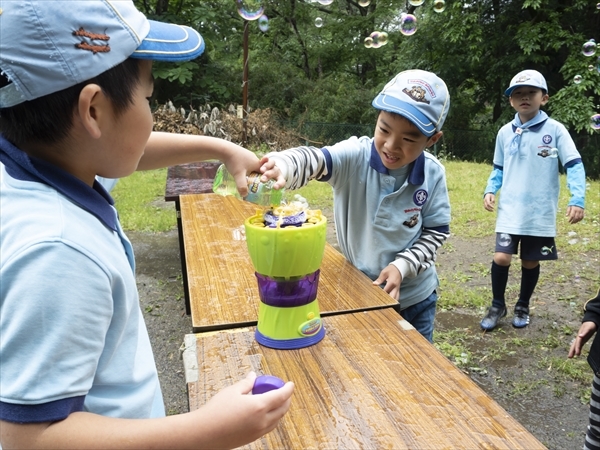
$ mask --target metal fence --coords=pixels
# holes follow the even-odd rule
[[[452,159],[475,162],[492,163],[497,130],[469,130],[445,129],[442,139],[430,150],[441,159]],[[372,136],[375,128],[370,125],[307,122],[299,124],[285,123],[285,127],[294,128],[301,137],[304,145],[322,146],[330,145],[353,136]],[[590,134],[573,134],[576,145],[582,156],[587,176],[592,179],[600,179],[600,133]]]

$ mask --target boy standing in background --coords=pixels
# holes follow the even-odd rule
[[[584,218],[585,173],[581,158],[565,126],[550,118],[540,108],[548,102],[548,90],[545,78],[536,70],[524,70],[513,77],[505,93],[516,112],[513,121],[503,126],[498,132],[493,161],[494,167],[488,180],[484,195],[484,208],[489,211],[494,211],[496,193],[502,188],[496,224],[496,245],[491,271],[493,301],[480,325],[483,330],[490,331],[496,327],[499,319],[507,315],[505,293],[512,255],[517,253],[519,246],[522,269],[520,293],[514,309],[512,325],[517,328],[526,327],[530,322],[529,303],[539,278],[541,260],[556,260],[558,256],[555,242],[557,213],[559,193],[559,161],[566,168],[567,182],[571,195],[566,214],[572,225]]]
[[[263,181],[276,178],[275,188],[296,189],[305,185],[312,179],[328,183],[333,187],[335,224],[340,248],[345,257],[383,289],[399,303],[397,309],[405,320],[412,324],[427,340],[432,341],[437,298],[436,289],[439,283],[434,264],[437,250],[449,236],[450,208],[444,169],[434,156],[424,150],[443,137],[441,129],[448,112],[450,100],[446,84],[433,73],[421,70],[409,70],[397,74],[373,100],[373,106],[379,110],[374,137],[354,137],[325,148],[301,147],[265,155],[261,169]]]
[[[224,142],[151,132],[153,124],[149,103],[153,91],[152,60],[181,61],[197,58],[205,49],[201,36],[191,28],[150,21],[129,0],[39,1],[0,1],[0,248],[0,445],[5,448],[233,448],[251,442],[273,429],[290,407],[293,384],[257,396],[250,395],[256,375],[251,373],[243,380],[217,393],[206,405],[190,413],[166,417],[156,367],[138,299],[133,248],[122,230],[112,199],[95,177],[121,178],[135,171],[206,158],[220,158],[243,186],[246,171],[258,170],[258,159],[248,151]]]

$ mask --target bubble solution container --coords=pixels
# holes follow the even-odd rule
[[[296,225],[278,226],[265,221],[266,214],[261,210],[244,221],[247,245],[255,269],[260,299],[258,323],[255,337],[258,343],[267,347],[278,349],[295,349],[317,344],[325,335],[325,329],[321,319],[317,296],[320,268],[325,250],[327,219],[317,210],[307,210],[304,222]]]

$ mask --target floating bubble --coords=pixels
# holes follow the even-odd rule
[[[510,234],[505,233],[501,233],[498,239],[498,245],[502,247],[506,247],[510,245],[512,241]]]
[[[380,32],[379,37],[379,43],[383,46],[387,44],[388,42],[388,33],[386,32]]]
[[[600,3],[597,3],[596,8],[600,10]]]
[[[373,40],[370,36],[364,39],[364,46],[367,48],[372,48],[373,46]]]
[[[371,0],[359,0],[358,2],[359,6],[364,7],[370,6]]]
[[[581,75],[575,75],[573,79],[573,82],[576,84],[580,84],[582,82],[583,78]]]
[[[326,6],[332,4],[333,2],[333,0],[318,0],[319,3]]]
[[[375,31],[371,33],[370,37],[372,42],[371,47],[372,48],[377,48],[381,47],[380,40],[379,42],[380,34],[378,31]]]
[[[262,32],[264,32],[268,31],[269,27],[269,21],[267,16],[263,14],[258,20],[258,24],[259,28]]]
[[[237,8],[239,15],[244,19],[250,21],[257,20],[262,16],[264,11],[264,7],[261,0],[236,0]]]
[[[552,248],[545,246],[540,249],[540,253],[545,256],[546,256],[552,253]]]
[[[409,4],[416,7],[419,6],[421,6],[424,2],[424,0],[409,0]]]
[[[403,15],[400,24],[400,32],[404,35],[409,36],[415,33],[417,29],[417,19],[414,15],[410,14],[405,14],[407,15]]]
[[[585,56],[593,56],[596,52],[596,48],[597,46],[594,40],[592,40],[592,39],[582,45],[582,54]]]
[[[323,19],[319,17],[317,17],[314,23],[317,28],[319,28],[323,26]]]
[[[435,0],[433,4],[433,8],[434,12],[439,13],[443,12],[444,11],[446,6],[444,0]]]
[[[600,130],[600,114],[595,114],[591,116],[590,123],[592,129],[596,130]]]

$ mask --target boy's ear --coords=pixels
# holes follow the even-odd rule
[[[439,131],[430,137],[426,145],[427,148],[433,145],[438,142],[441,137],[442,137],[443,133],[442,131]]]
[[[93,139],[97,139],[101,137],[104,123],[108,114],[110,114],[110,102],[103,92],[100,86],[96,84],[88,84],[82,90],[79,96],[76,113],[83,128]]]

